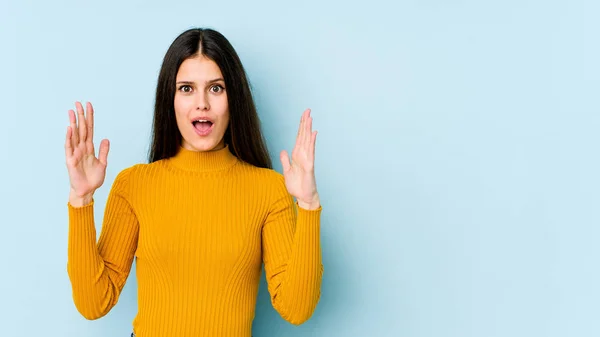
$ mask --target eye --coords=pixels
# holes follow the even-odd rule
[[[220,85],[215,85],[210,88],[210,90],[214,93],[219,93],[223,91],[224,89],[224,87]],[[215,90],[216,89],[218,90]]]
[[[183,85],[179,87],[179,90],[185,93],[190,93],[192,91],[192,87],[189,85]]]

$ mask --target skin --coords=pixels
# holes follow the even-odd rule
[[[295,145],[292,153],[291,160],[286,150],[282,150],[280,154],[286,186],[289,193],[296,198],[299,207],[309,210],[313,210],[320,207],[320,201],[317,189],[314,171],[315,148],[317,131],[312,131],[312,124],[311,109],[306,109],[302,115]]]
[[[177,124],[182,136],[182,147],[192,151],[212,151],[223,149],[225,145],[223,137],[229,122],[229,114],[225,84],[220,70],[214,61],[201,55],[185,60],[181,65],[176,78],[177,86],[174,102]],[[101,141],[97,158],[93,142],[94,124],[94,110],[91,102],[86,104],[86,113],[80,102],[75,102],[77,113],[73,110],[68,111],[70,124],[67,128],[65,144],[66,164],[70,180],[70,189],[69,202],[76,207],[87,205],[93,200],[93,193],[104,183],[110,142],[106,138]],[[280,155],[287,191],[297,200],[299,207],[309,210],[319,209],[320,205],[314,171],[315,148],[317,132],[312,130],[311,109],[306,109],[302,114],[294,148],[290,156],[287,151],[281,150]],[[214,123],[212,132],[207,136],[200,136],[195,133],[191,120],[199,116],[208,116]]]
[[[229,123],[229,114],[227,94],[222,74],[217,64],[203,55],[185,60],[181,65],[176,76],[176,91],[174,101],[175,112],[177,124],[182,136],[182,146],[186,149],[193,151],[210,151],[222,149],[226,146],[223,138]],[[210,134],[206,136],[198,136],[191,121],[200,116],[206,117],[214,123]]]

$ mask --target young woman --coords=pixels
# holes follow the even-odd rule
[[[77,309],[86,319],[96,319],[106,315],[117,302],[135,258],[138,287],[138,311],[133,323],[133,335],[139,337],[250,336],[259,284],[261,268],[264,263],[272,305],[286,321],[298,325],[310,318],[319,300],[323,270],[320,242],[320,219],[321,207],[314,174],[315,135],[309,109],[303,113],[291,159],[285,150],[280,153],[283,175],[273,170],[261,131],[258,117],[244,69],[235,50],[223,35],[211,29],[190,29],[176,38],[166,53],[158,79],[149,163],[133,165],[119,172],[109,192],[98,242],[94,222],[94,191],[104,183],[109,147],[108,139],[102,140],[96,157],[93,143],[94,109],[88,102],[85,110],[80,102],[76,102],[77,113],[69,109],[70,125],[67,129],[65,146],[67,166],[70,178],[68,259],[67,268]]]

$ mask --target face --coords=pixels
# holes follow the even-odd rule
[[[218,150],[224,148],[224,135],[229,123],[229,114],[227,96],[224,80],[220,69],[216,63],[202,55],[185,60],[181,65],[176,76],[176,91],[174,101],[174,105],[177,124],[182,136],[182,146],[188,150],[197,151],[205,151]]]

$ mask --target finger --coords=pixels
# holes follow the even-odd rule
[[[65,154],[67,159],[69,159],[72,155],[73,153],[72,140],[71,138],[72,130],[70,126],[67,126],[66,136],[65,145]]]
[[[316,147],[316,143],[317,131],[313,131],[311,136],[310,149],[309,153],[309,157],[314,166],[315,151]]]
[[[290,169],[290,163],[289,156],[286,150],[284,150],[280,152],[280,158],[282,165],[283,171],[286,172]]]
[[[86,105],[87,111],[87,117],[86,121],[87,129],[87,136],[86,140],[93,153],[93,139],[94,117],[94,112],[92,104],[89,101]]]
[[[87,129],[86,128],[86,124],[84,112],[84,108],[80,102],[76,102],[76,106],[78,114],[78,121],[79,141],[81,142],[85,142],[86,140]]]
[[[307,135],[306,134],[306,128],[310,113],[310,109],[306,109],[303,113],[303,122],[301,126],[299,145],[300,147],[304,147],[306,142]]]
[[[105,166],[107,165],[107,159],[110,146],[110,143],[108,139],[103,139],[100,145],[98,158],[101,163]]]
[[[302,147],[305,141],[305,134],[307,118],[306,113],[306,109],[303,113],[303,121],[301,127],[299,143],[300,147]]]
[[[309,150],[310,144],[311,146],[312,136],[312,117],[309,115],[307,118],[305,129],[305,134],[304,145],[307,150]]]
[[[305,120],[304,124],[303,137],[303,144],[306,144],[310,137],[309,130],[308,132],[311,121],[311,118],[313,118],[309,115],[311,114],[311,110],[310,109],[306,109],[305,111],[305,115],[304,120]]]
[[[76,118],[75,113],[73,110],[69,110],[69,116],[70,122],[71,134],[72,146],[75,147],[77,146],[79,140],[78,133]]]
[[[304,119],[306,112],[306,111],[302,114],[301,118],[300,123],[298,130],[296,142],[295,147],[296,149],[302,142],[303,129],[304,123]]]

